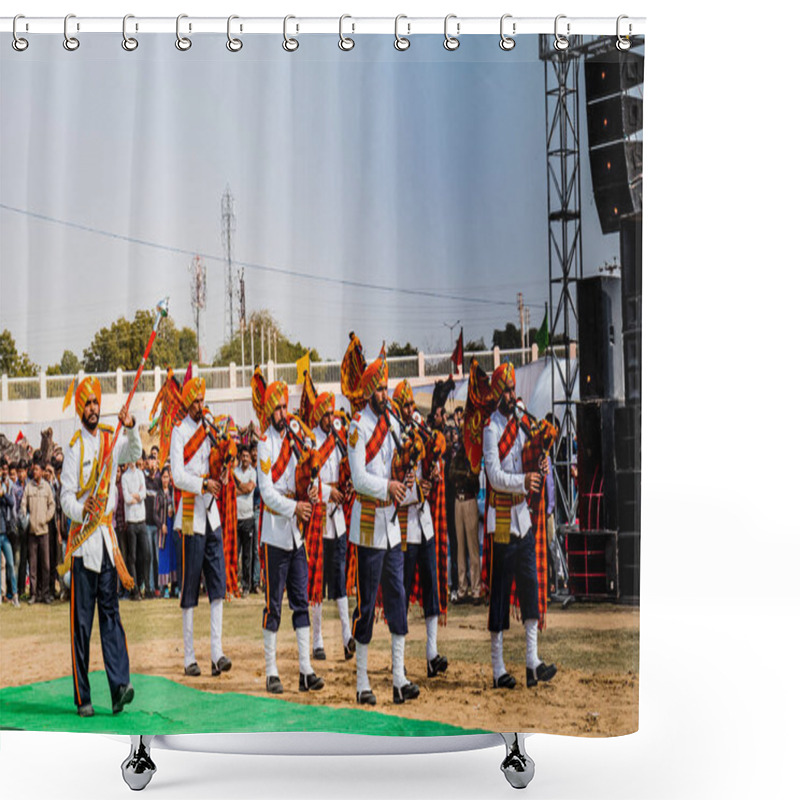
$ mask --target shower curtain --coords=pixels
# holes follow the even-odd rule
[[[319,731],[426,736],[514,730],[597,736],[628,734],[638,728],[639,480],[643,40],[620,52],[615,38],[585,37],[574,55],[553,46],[553,37],[468,36],[399,35],[297,34],[289,22],[286,35],[223,35],[149,34],[121,48],[119,34],[33,35],[24,51],[2,45],[0,137],[0,311],[3,601],[0,725],[23,730],[128,733]]]

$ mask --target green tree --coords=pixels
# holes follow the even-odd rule
[[[70,350],[65,350],[59,363],[48,366],[46,373],[48,375],[75,375],[81,368],[81,363],[77,356]]]
[[[10,377],[32,377],[37,375],[39,371],[39,366],[33,362],[26,352],[19,353],[14,339],[9,330],[5,329],[0,334],[0,374],[6,374]]]
[[[132,321],[122,317],[96,333],[89,347],[84,350],[84,367],[89,372],[108,372],[120,367],[125,370],[137,369],[153,326],[155,311],[138,310]],[[172,319],[168,317],[161,321],[156,338],[146,364],[146,368],[161,366],[184,367],[197,351],[196,333],[188,328],[177,329]]]
[[[504,330],[494,329],[492,339],[492,345],[503,349],[518,349],[521,345],[520,330],[514,324],[509,322],[506,325]]]
[[[266,309],[251,313],[245,327],[243,339],[245,364],[261,363],[261,332],[263,328],[264,336],[263,359],[267,361],[270,350],[268,343],[269,331],[277,330],[277,352],[272,352],[272,359],[277,363],[289,363],[297,360],[310,350],[310,358],[312,362],[321,360],[318,352],[313,348],[309,348],[299,341],[292,343],[280,330],[271,314]],[[242,358],[242,336],[238,332],[221,346],[214,359],[214,366],[222,366],[233,362],[240,365]],[[250,323],[253,325],[253,343],[255,352],[251,353]]]
[[[418,354],[418,348],[414,347],[408,341],[405,345],[401,345],[397,342],[393,342],[387,347],[386,356],[410,356]]]
[[[483,336],[479,340],[471,340],[465,343],[464,348],[464,353],[475,352],[479,352],[486,351],[487,349]]]

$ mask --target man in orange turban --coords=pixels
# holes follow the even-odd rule
[[[141,455],[142,447],[135,420],[125,408],[119,412],[119,419],[124,427],[124,435],[116,440],[109,470],[101,477],[99,467],[112,442],[114,432],[112,428],[99,424],[101,393],[100,381],[90,375],[81,381],[75,393],[75,409],[82,425],[74,435],[65,456],[62,472],[61,506],[71,523],[65,565],[71,568],[71,645],[74,702],[81,717],[93,716],[88,672],[90,656],[90,638],[95,607],[97,605],[103,657],[112,697],[113,713],[119,713],[135,696],[130,682],[129,658],[118,606],[117,577],[130,581],[120,553],[112,523],[117,496],[115,479],[118,465],[135,462]],[[99,516],[100,522],[93,530],[88,520]]]
[[[322,464],[319,475],[322,487],[322,494],[326,509],[323,515],[322,548],[323,553],[322,564],[309,563],[310,571],[310,596],[312,616],[313,658],[322,660],[326,658],[322,633],[322,600],[325,595],[336,603],[341,626],[341,632],[345,660],[351,659],[355,652],[355,641],[352,636],[346,588],[347,541],[345,517],[342,505],[346,497],[339,489],[339,476],[344,446],[344,431],[337,432],[334,428],[335,395],[324,391],[317,398],[312,409],[311,422]],[[319,583],[311,573],[316,568],[322,569],[321,596],[313,597],[315,588]]]
[[[265,604],[262,623],[266,669],[266,691],[278,695],[284,691],[277,668],[277,635],[280,624],[284,592],[288,595],[298,650],[300,692],[324,689],[324,680],[314,673],[310,660],[310,619],[308,609],[308,564],[303,534],[299,522],[307,523],[312,516],[312,502],[317,500],[315,487],[308,492],[311,502],[295,500],[295,476],[298,459],[295,435],[302,437],[303,433],[296,418],[289,419],[287,411],[288,387],[282,380],[265,386],[254,381],[254,404],[264,432],[258,444],[257,480],[263,506],[261,533],[266,575]],[[297,434],[286,428],[290,425],[298,425]]]
[[[448,659],[439,654],[437,641],[440,604],[437,562],[437,540],[431,505],[426,500],[431,497],[432,481],[424,478],[422,471],[422,463],[417,463],[414,486],[409,489],[404,505],[399,510],[398,517],[401,527],[401,533],[405,535],[404,570],[404,581],[407,609],[410,602],[416,579],[418,574],[426,626],[426,650],[427,672],[429,679],[447,671]],[[414,415],[417,411],[411,386],[407,380],[402,380],[394,390],[393,399],[400,412],[403,422],[408,426],[412,425]],[[446,520],[444,529],[439,536],[446,536]],[[417,486],[421,492],[421,497],[417,491]]]
[[[392,478],[391,467],[400,432],[398,422],[387,415],[388,389],[388,370],[385,359],[380,357],[365,369],[360,385],[368,404],[352,419],[348,436],[348,452],[353,486],[356,493],[350,524],[350,540],[356,547],[358,592],[352,632],[356,643],[357,686],[357,703],[374,705],[377,701],[370,687],[367,669],[368,646],[372,638],[375,606],[379,585],[382,589],[384,615],[391,633],[392,647],[393,700],[397,704],[419,697],[419,688],[405,677],[404,654],[405,638],[408,632],[401,533],[395,506],[403,503],[407,490],[403,483]]]
[[[193,628],[194,609],[198,606],[201,573],[204,577],[210,606],[210,641],[211,675],[216,676],[231,669],[232,661],[222,652],[223,604],[226,594],[226,576],[220,512],[217,501],[222,489],[221,483],[209,477],[211,446],[204,419],[205,380],[198,377],[187,380],[182,389],[182,400],[187,414],[173,429],[170,446],[170,461],[174,486],[181,494],[175,517],[174,527],[182,533],[182,557],[180,605],[183,619],[184,673],[195,678],[202,674],[195,655]]]
[[[522,619],[526,634],[526,681],[528,688],[553,678],[557,670],[554,664],[547,664],[538,657],[538,581],[533,523],[526,500],[528,492],[541,492],[542,480],[540,472],[524,472],[522,456],[526,435],[515,414],[516,392],[513,364],[504,363],[494,371],[491,381],[492,392],[497,401],[497,408],[491,416],[483,434],[483,453],[487,480],[486,533],[491,536],[491,563],[489,624],[494,688],[513,689],[517,680],[507,672],[503,658],[503,630],[509,628],[510,595],[512,582],[515,577]]]

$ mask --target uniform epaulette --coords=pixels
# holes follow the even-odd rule
[[[103,424],[99,424],[98,427],[99,430],[104,432],[113,434],[115,429],[108,425]]]
[[[81,430],[79,429],[77,430],[76,430],[71,439],[69,445],[71,447],[76,443],[81,436]]]

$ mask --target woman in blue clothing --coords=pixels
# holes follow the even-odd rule
[[[161,474],[161,488],[155,499],[155,515],[157,527],[158,559],[158,582],[162,597],[166,598],[170,597],[170,587],[175,591],[177,587],[177,572],[176,549],[173,537],[173,527],[175,511],[173,490],[170,471],[166,467]]]

